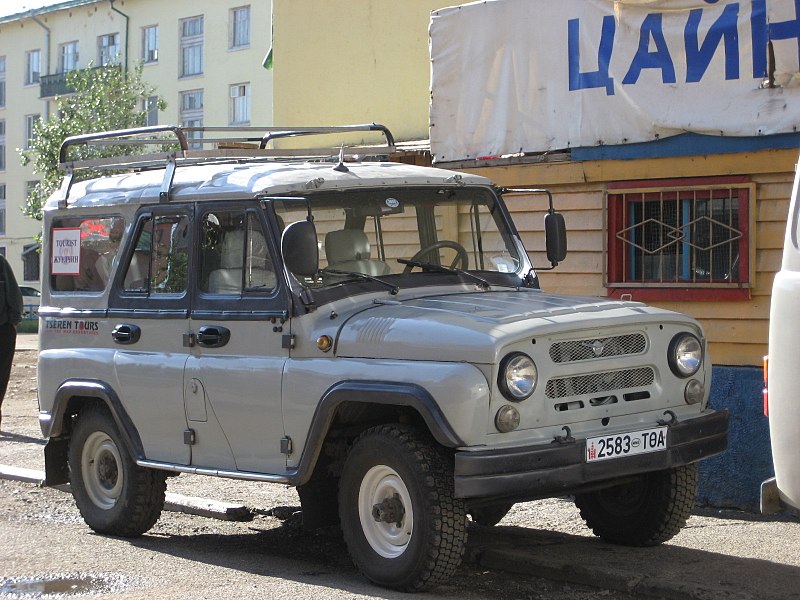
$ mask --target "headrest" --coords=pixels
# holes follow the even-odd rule
[[[242,268],[243,264],[244,238],[244,231],[241,229],[235,229],[226,232],[221,247],[220,268]]]
[[[347,229],[348,230],[337,230],[328,233],[325,238],[325,250],[328,263],[332,265],[345,262],[361,260],[368,260],[370,256],[370,245],[367,236],[363,231]]]

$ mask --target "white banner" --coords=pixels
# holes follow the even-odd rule
[[[431,72],[430,146],[436,162],[591,146],[610,145],[649,141],[685,132],[729,136],[754,136],[800,131],[800,0],[489,0],[433,11],[430,28]]]

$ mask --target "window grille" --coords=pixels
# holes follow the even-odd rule
[[[650,182],[648,186],[610,189],[608,199],[609,207],[608,286],[659,287],[747,287],[749,280],[750,185],[740,181],[725,182],[720,180],[702,180],[693,185],[690,179],[685,183]]]

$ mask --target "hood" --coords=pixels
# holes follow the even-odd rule
[[[691,321],[683,315],[633,302],[606,299],[552,295],[536,290],[521,289],[517,291],[482,292],[436,295],[406,299],[376,300],[374,304],[350,317],[339,329],[336,345],[336,355],[350,357],[452,361],[490,364],[495,362],[499,351],[508,344],[532,336],[550,335],[561,332],[612,326],[627,323]]]

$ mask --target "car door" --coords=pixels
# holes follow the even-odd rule
[[[109,299],[109,319],[113,321],[114,367],[120,400],[140,437],[147,460],[186,465],[190,463],[190,447],[186,442],[187,425],[183,397],[183,374],[189,350],[185,345],[190,304],[188,274],[193,267],[190,246],[192,233],[193,213],[191,205],[172,206],[148,209],[138,214],[130,240],[122,256]]]
[[[281,409],[281,376],[290,351],[282,346],[283,326],[288,314],[288,301],[274,267],[275,245],[270,239],[263,210],[257,201],[240,203],[208,204],[198,208],[197,251],[198,268],[194,271],[194,300],[190,318],[190,326],[193,342],[185,371],[185,390],[186,414],[193,438],[191,464],[202,467],[260,473],[280,474],[286,471],[286,456],[280,451],[284,430]]]

